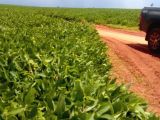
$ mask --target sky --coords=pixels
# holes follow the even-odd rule
[[[10,4],[21,5],[32,6],[36,6],[53,7],[70,7],[87,8],[93,8],[91,7],[100,8],[143,8],[145,6],[149,6],[153,3],[155,7],[160,7],[160,0],[0,0],[0,4]]]

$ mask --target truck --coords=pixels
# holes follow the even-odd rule
[[[145,32],[146,34],[145,40],[149,41],[148,42],[148,48],[153,52],[160,52],[160,8],[156,7],[144,7],[141,12],[140,17],[140,21],[139,28],[140,30]]]

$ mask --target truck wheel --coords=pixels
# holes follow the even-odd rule
[[[156,29],[152,29],[149,33],[148,38],[148,45],[149,49],[153,52],[160,52],[160,28],[154,28]]]

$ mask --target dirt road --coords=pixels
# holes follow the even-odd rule
[[[116,76],[119,83],[124,83],[130,86],[131,91],[132,91],[141,96],[146,100],[148,101],[149,105],[149,111],[156,112],[159,116],[160,114],[160,55],[155,55],[150,52],[147,47],[147,43],[144,38],[145,34],[141,32],[134,32],[123,30],[117,30],[102,26],[98,25],[97,24],[96,28],[100,35],[103,41],[106,42],[109,47],[110,48],[109,53],[113,67],[113,74]]]

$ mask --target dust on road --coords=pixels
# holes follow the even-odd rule
[[[106,42],[110,49],[109,53],[113,67],[113,73],[117,78],[119,83],[124,83],[131,86],[130,87],[131,91],[132,91],[141,96],[146,100],[148,101],[149,105],[149,111],[155,112],[160,115],[160,55],[155,55],[149,51],[147,45],[147,41],[145,41],[145,34],[141,32],[135,32],[123,30],[117,30],[102,26],[98,25],[97,24],[96,28],[103,41]]]

